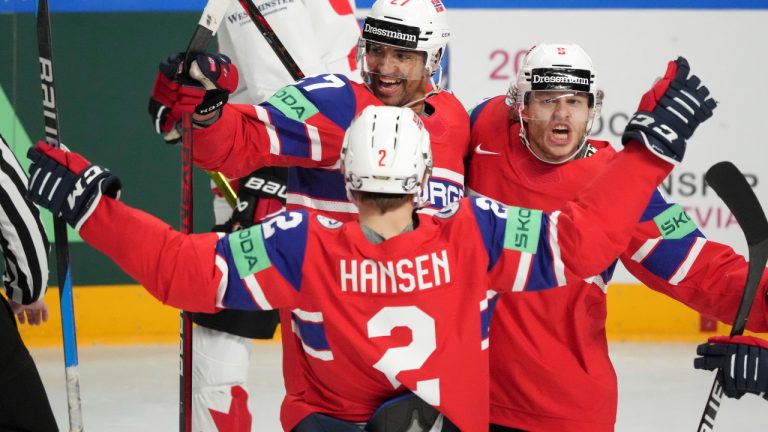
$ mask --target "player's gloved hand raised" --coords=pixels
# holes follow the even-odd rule
[[[768,345],[768,341],[750,336],[718,336],[709,338],[708,343],[702,344],[697,347],[697,353],[700,357],[694,360],[695,369],[717,370],[717,378],[723,388],[725,395],[737,399],[747,393],[763,394],[764,398],[768,399]]]
[[[665,74],[642,98],[637,111],[626,126],[622,139],[623,145],[632,140],[643,144],[663,159],[674,164],[681,162],[686,149],[686,141],[700,124],[712,116],[712,110],[716,107],[716,103],[709,95],[709,90],[701,84],[701,80],[695,75],[689,75],[691,69],[686,59],[681,57],[674,61],[670,61]]]
[[[227,101],[230,93],[237,88],[239,75],[237,69],[226,55],[214,53],[203,53],[193,56],[193,62],[188,75],[184,72],[184,59],[187,54],[182,52],[169,57],[160,64],[149,103],[149,112],[157,133],[162,135],[167,143],[176,144],[181,140],[180,123],[182,114],[208,114],[222,107]]]
[[[53,147],[40,140],[35,146],[28,151],[28,156],[31,161],[28,197],[35,203],[49,210],[55,215],[61,217],[70,225],[79,230],[98,205],[102,194],[115,198],[119,198],[121,183],[119,179],[105,168],[92,164],[79,154]]]

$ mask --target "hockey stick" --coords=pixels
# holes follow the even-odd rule
[[[732,336],[741,335],[745,328],[749,313],[768,259],[768,221],[755,194],[741,172],[731,162],[721,162],[711,167],[705,175],[706,182],[711,186],[733,214],[743,231],[747,241],[749,262],[747,278],[741,301],[730,334]],[[716,416],[722,400],[723,390],[719,382],[715,379],[697,430],[699,432],[708,432],[713,430]]]
[[[179,431],[184,432],[191,432],[192,425],[192,322],[188,312],[181,310],[180,315],[180,368]],[[193,208],[192,167],[192,151],[193,147],[191,114],[184,114],[182,118],[182,189],[180,210],[181,222],[181,233],[191,234],[193,225],[192,212]],[[201,17],[186,50],[186,57],[184,62],[185,72],[189,72],[192,55],[206,50],[224,18],[229,4],[229,0],[208,0]]]
[[[82,414],[79,384],[79,377],[77,347],[73,301],[73,293],[71,277],[71,270],[67,232],[67,226],[63,219],[54,216],[54,236],[57,265],[57,278],[59,293],[65,365],[65,373],[69,423],[69,431],[74,432],[83,430]],[[47,0],[38,0],[36,22],[39,56],[39,60],[41,67],[41,85],[43,93],[43,104],[46,141],[54,147],[60,147],[61,139],[55,94],[49,7]]]
[[[303,79],[305,75],[287,50],[287,49],[277,36],[274,31],[261,13],[255,5],[252,0],[238,0],[251,19],[291,76],[296,81]]]

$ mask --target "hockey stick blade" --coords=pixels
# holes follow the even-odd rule
[[[746,282],[741,301],[729,335],[733,336],[742,334],[745,329],[750,310],[768,259],[768,221],[756,195],[741,172],[731,162],[721,162],[711,167],[705,175],[705,180],[715,191],[724,202],[736,219],[745,235],[748,246],[749,263]],[[716,377],[714,382],[697,430],[699,432],[708,432],[713,430],[715,419],[723,397],[723,390]]]

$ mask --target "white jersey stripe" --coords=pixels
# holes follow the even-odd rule
[[[255,110],[258,118],[261,122],[263,122],[268,134],[270,145],[270,153],[276,155],[280,155],[280,141],[274,126],[271,122],[268,111],[264,108],[258,105],[254,105]]]
[[[321,312],[310,312],[304,311],[300,309],[292,309],[291,312],[297,316],[297,317],[303,321],[311,322],[316,323],[323,323],[323,316]]]
[[[586,279],[584,281],[588,283],[597,285],[603,292],[607,294],[607,290],[608,288],[607,284],[600,274]]]
[[[522,252],[521,254],[515,279],[512,289],[513,292],[522,292],[528,279],[529,274],[533,255],[527,252]]]
[[[323,200],[294,193],[288,193],[287,198],[287,204],[305,207],[311,209],[329,212],[357,213],[357,208],[353,203],[349,202]]]
[[[310,143],[311,159],[314,161],[320,161],[322,157],[322,146],[318,129],[314,126],[307,124],[305,124],[308,135],[310,139]]]
[[[656,238],[646,240],[644,244],[632,255],[631,260],[640,263],[654,250],[657,245],[661,240],[661,236]]]
[[[558,286],[564,286],[566,283],[564,262],[563,263],[559,246],[558,237],[558,231],[557,224],[559,216],[562,212],[556,211],[550,215],[550,245],[552,250],[553,262],[553,268]]]
[[[217,289],[216,302],[216,306],[222,308],[224,307],[223,302],[224,297],[227,288],[228,274],[229,269],[227,265],[226,260],[222,257],[216,254],[215,260],[215,264],[217,268],[221,271],[222,275]]]
[[[462,185],[464,184],[464,176],[454,171],[449,170],[444,168],[434,167],[432,171],[431,177],[436,178],[449,180],[455,183]]]
[[[296,322],[292,320],[292,329],[299,339],[301,341],[303,349],[307,354],[315,358],[326,361],[330,361],[333,360],[333,355],[330,350],[324,351],[318,351],[304,343],[303,339],[301,338],[301,334],[297,326]]]
[[[692,246],[686,258],[672,277],[670,278],[669,283],[672,285],[676,285],[684,279],[693,265],[707,241],[705,238],[698,237]]]
[[[265,295],[260,285],[256,279],[252,273],[242,280],[251,293],[253,299],[259,307],[263,310],[269,310],[273,309],[271,305],[267,300]]]

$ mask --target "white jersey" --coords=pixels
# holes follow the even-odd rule
[[[355,61],[355,50],[361,30],[354,14],[354,0],[255,0],[254,2],[305,75],[309,76],[324,73],[341,73],[358,82],[360,78]],[[238,2],[232,2],[218,34],[220,52],[229,56],[240,71],[240,82],[237,90],[230,100],[236,103],[256,104],[266,100],[282,87],[294,81],[266,41]]]
[[[324,73],[340,73],[359,83],[361,78],[355,62],[355,53],[360,30],[355,14],[354,0],[255,0],[254,3],[268,22],[304,74],[308,76]],[[233,1],[229,8],[225,19],[218,31],[219,52],[229,56],[240,72],[240,81],[237,89],[229,100],[234,103],[258,104],[265,101],[281,88],[295,81],[287,71],[238,1]],[[215,224],[222,224],[230,218],[233,210],[217,191],[214,203]],[[216,190],[215,186],[211,181],[211,187]]]

